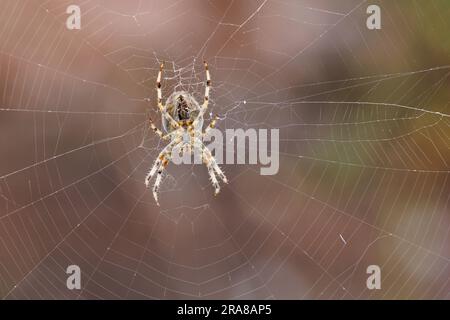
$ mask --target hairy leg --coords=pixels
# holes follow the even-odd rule
[[[164,63],[165,62],[161,63],[159,72],[157,78],[156,84],[157,94],[157,102],[160,113],[161,111],[162,116],[164,116],[174,128],[178,128],[180,127],[178,123],[173,118],[164,108],[164,106],[162,103],[162,96],[161,83],[162,71],[164,67]]]
[[[207,157],[207,161],[210,161],[213,168],[217,174],[222,180],[224,183],[228,183],[227,179],[225,175],[218,165],[213,155],[212,155],[210,150],[198,139],[195,140],[197,140],[197,144],[200,144],[202,147],[203,152],[202,154],[203,158]]]
[[[155,173],[158,169],[159,167],[166,158],[172,151],[172,149],[182,140],[178,139],[175,139],[175,140],[169,143],[159,154],[157,158],[154,163],[153,167],[151,169],[148,173],[145,179],[145,184],[148,188],[150,180]]]

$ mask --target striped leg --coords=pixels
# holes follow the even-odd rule
[[[149,182],[152,177],[156,172],[164,160],[166,159],[167,155],[170,155],[173,149],[180,141],[181,140],[177,139],[168,144],[159,154],[157,158],[154,163],[153,167],[151,169],[148,173],[145,179],[145,183],[146,187],[149,187]]]
[[[211,162],[205,160],[204,162],[207,167],[211,182],[215,190],[214,191],[214,195],[217,195],[220,191],[220,186],[218,182],[213,168],[211,164]]]
[[[202,119],[204,114],[206,111],[208,107],[209,100],[209,96],[211,84],[211,79],[208,65],[206,61],[204,61],[204,65],[206,74],[206,81],[204,97],[204,101],[201,107],[200,106],[200,110],[199,114],[191,126],[195,127],[200,119]]]
[[[204,146],[203,149],[203,155],[204,159],[206,156],[206,161],[210,162],[213,168],[224,183],[228,183],[227,179],[225,175],[218,165],[215,159],[208,148]]]
[[[167,119],[174,128],[179,128],[179,124],[175,121],[171,115],[164,110],[164,106],[162,103],[162,96],[161,83],[162,71],[164,67],[164,63],[165,62],[161,63],[159,72],[157,78],[156,84],[157,94],[157,102],[159,110],[163,116]]]
[[[202,108],[206,110],[209,100],[209,93],[211,85],[211,79],[208,65],[206,61],[204,61],[204,65],[206,74],[206,84],[205,88],[204,101],[202,107]]]
[[[212,161],[210,160],[208,156],[205,152],[206,147],[202,144],[197,141],[197,142],[194,146],[196,150],[202,154],[203,163],[206,165],[211,182],[214,188],[214,195],[217,195],[220,191],[220,186],[215,174],[214,169],[212,165]]]
[[[165,168],[169,162],[171,155],[167,153],[164,159],[162,161],[158,168],[157,175],[154,186],[153,187],[153,195],[157,205],[159,206],[158,196],[158,192],[159,188],[162,178],[162,174]]]
[[[169,138],[166,134],[165,136],[162,131],[156,127],[153,121],[149,115],[149,120],[150,126],[154,133],[158,135],[161,139],[166,140],[170,139]]]
[[[218,117],[219,116],[215,115],[211,122],[205,130],[203,136],[207,135],[207,134],[211,129],[215,128],[216,123],[218,119]]]

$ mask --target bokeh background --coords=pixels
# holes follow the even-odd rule
[[[302,0],[219,1],[73,0],[0,0],[0,297],[8,299],[373,299],[448,299],[450,295],[450,181],[450,124],[449,57],[450,3],[445,0],[416,1]],[[211,111],[222,117],[217,128],[280,128],[280,170],[276,176],[260,176],[259,165],[222,165],[230,181],[215,198],[204,166],[170,165],[164,177],[158,207],[142,181],[163,145],[148,129],[147,114],[157,120],[155,82],[159,61],[167,61],[162,90],[165,98],[174,90],[188,90],[201,100],[203,92],[203,58],[209,62],[212,75]],[[66,267],[75,264],[82,270],[82,290],[66,289]],[[372,3],[381,6],[382,30],[366,29],[367,9]],[[66,29],[67,7],[73,3],[81,7],[81,30]],[[381,290],[367,290],[368,265],[381,266]]]

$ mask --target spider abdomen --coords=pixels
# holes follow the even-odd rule
[[[190,93],[183,91],[177,91],[172,94],[167,100],[165,105],[165,109],[178,124],[183,127],[187,127],[193,123],[199,115],[200,107],[196,100]],[[163,127],[166,132],[169,133],[176,129],[164,116],[162,122]],[[203,119],[201,118],[198,122],[197,127],[203,127]]]

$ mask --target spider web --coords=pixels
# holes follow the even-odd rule
[[[448,37],[450,7],[446,1],[291,1],[285,0],[239,1],[26,1],[2,0],[0,15],[0,129],[0,297],[50,299],[120,298],[155,299],[184,298],[267,299],[450,298],[449,177],[450,143]],[[159,62],[166,61],[162,90],[165,99],[175,90],[188,90],[201,102],[204,86],[203,58],[210,64],[213,87],[209,112],[219,114],[218,128],[280,128],[280,170],[276,176],[260,176],[258,165],[222,165],[230,183],[215,198],[204,165],[169,165],[161,186],[159,208],[144,184],[144,177],[164,144],[148,128],[147,115],[157,120],[155,83]],[[367,5],[378,4],[382,11],[382,30],[366,29]],[[82,270],[82,290],[66,289],[66,267],[75,264]],[[73,3],[81,6],[81,30],[66,29],[66,8]],[[368,265],[379,265],[382,272],[382,290],[369,290],[366,286]]]

